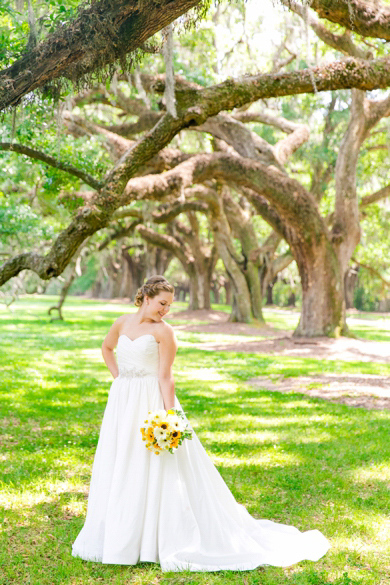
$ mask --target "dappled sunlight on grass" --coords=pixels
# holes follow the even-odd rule
[[[268,468],[283,466],[284,467],[288,467],[301,464],[302,462],[300,458],[296,456],[287,454],[276,453],[271,450],[267,452],[255,453],[249,460],[240,458],[235,456],[234,453],[230,454],[226,453],[223,455],[213,455],[213,460],[216,465],[220,464],[224,467],[239,467],[243,468],[256,465]]]
[[[0,309],[2,320],[0,358],[3,366],[1,383],[2,397],[2,501],[4,512],[0,528],[7,543],[1,552],[6,583],[41,585],[149,584],[155,582],[164,585],[226,585],[331,585],[346,571],[348,578],[347,585],[378,585],[385,582],[387,569],[383,554],[388,538],[390,459],[390,414],[386,411],[367,411],[308,397],[298,393],[284,394],[251,386],[245,382],[261,374],[272,378],[345,373],[390,375],[390,365],[365,362],[343,362],[231,352],[209,352],[179,343],[174,369],[176,393],[199,438],[234,495],[254,516],[294,525],[303,530],[318,528],[331,540],[332,550],[316,564],[306,562],[287,569],[269,567],[250,572],[231,572],[199,574],[162,574],[158,564],[142,563],[134,567],[103,565],[83,562],[70,556],[71,546],[84,521],[90,475],[102,418],[112,380],[101,355],[101,343],[116,316],[136,309],[124,303],[116,304],[70,298],[64,313],[68,321],[50,323],[46,311],[56,298],[42,300],[35,297],[14,303],[12,312]],[[286,330],[299,315],[275,311],[270,315]],[[214,334],[201,334],[203,339],[212,340]],[[178,339],[191,339],[179,331]]]
[[[294,330],[298,323],[300,315],[298,311],[294,313],[290,308],[287,313],[287,311],[281,308],[275,308],[263,307],[263,312],[264,318],[267,324],[272,325],[275,329],[290,330]]]
[[[390,466],[389,462],[384,462],[381,464],[372,464],[367,467],[362,467],[349,473],[351,478],[354,482],[364,483],[369,485],[376,481],[389,482],[390,487]]]
[[[231,335],[224,333],[218,333],[212,332],[208,333],[199,333],[177,330],[176,335],[177,338],[185,347],[192,343],[218,343],[216,344],[222,343],[228,345],[237,342],[237,335],[233,334]],[[268,336],[262,335],[249,335],[239,334],[239,340],[248,342],[253,341],[261,341],[269,338]]]
[[[195,374],[197,380],[210,381],[222,380],[224,379],[222,375],[216,371],[214,371],[210,369],[196,369],[196,372],[188,372],[187,374],[183,374],[184,379],[185,378],[192,378]]]
[[[390,341],[390,328],[382,329],[375,327],[375,332],[373,327],[371,324],[370,326],[358,325],[351,323],[351,329],[353,334],[360,338],[375,341]]]

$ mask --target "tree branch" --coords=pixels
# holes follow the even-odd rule
[[[181,213],[189,211],[200,211],[206,213],[209,209],[208,204],[204,202],[194,201],[188,201],[184,203],[177,203],[161,212],[153,212],[152,217],[154,222],[159,223],[167,223],[171,221]]]
[[[282,4],[289,7],[294,12],[300,16],[306,23],[306,18],[307,18],[308,24],[322,41],[329,46],[345,54],[365,59],[369,58],[370,52],[361,49],[353,43],[350,34],[346,33],[339,35],[333,33],[329,30],[309,12],[307,17],[306,16],[304,6],[292,0],[281,0]]]
[[[0,150],[5,151],[11,151],[28,156],[30,158],[41,161],[57,169],[68,173],[79,178],[87,184],[97,190],[98,190],[103,186],[102,182],[97,180],[92,176],[90,174],[67,163],[60,162],[53,157],[42,152],[20,144],[4,142],[0,142]]]
[[[66,27],[60,29],[11,66],[0,73],[0,110],[12,105],[18,104],[24,95],[60,77],[66,77],[72,80],[76,80],[88,73],[121,59],[126,54],[139,48],[147,39],[190,9],[200,3],[200,0],[161,0],[157,3],[153,0],[100,0],[86,7],[77,18]]]
[[[387,186],[370,195],[364,196],[361,200],[359,206],[359,208],[363,208],[367,206],[380,200],[390,196],[390,185],[387,185]]]
[[[233,118],[243,123],[258,122],[262,124],[269,125],[275,127],[288,134],[289,134],[301,127],[301,124],[294,123],[289,120],[288,119],[264,112],[250,111],[246,111],[242,112],[238,111],[234,111],[232,114]]]
[[[378,278],[379,278],[383,285],[390,288],[390,281],[388,281],[382,277],[380,273],[378,271],[372,267],[362,263],[356,260],[356,258],[352,257],[350,259],[358,265],[365,269]]]
[[[285,218],[286,223],[299,229],[303,222],[308,230],[313,226],[314,231],[322,230],[325,225],[319,213],[317,205],[314,199],[300,183],[273,167],[268,166],[258,161],[222,153],[196,155],[176,168],[161,175],[152,175],[134,178],[128,182],[120,199],[120,206],[129,204],[132,200],[161,200],[171,195],[176,194],[189,187],[194,183],[200,183],[213,179],[236,184],[250,189],[265,197],[272,203],[272,207]]]
[[[170,251],[178,258],[182,265],[186,270],[190,270],[194,262],[194,259],[192,255],[177,239],[170,235],[165,234],[161,234],[143,225],[138,225],[137,230],[141,237],[150,243],[168,250]]]
[[[229,79],[220,84],[203,89],[176,89],[175,95],[178,106],[178,117],[174,118],[167,112],[157,125],[124,154],[107,178],[107,186],[109,190],[122,191],[128,180],[136,174],[138,167],[169,143],[180,130],[202,124],[211,117],[224,110],[230,110],[262,98],[314,92],[312,78],[314,78],[317,91],[356,87],[364,89],[382,88],[390,84],[390,57],[369,62],[353,58],[349,58],[321,67],[314,67],[310,73],[308,69],[290,73],[269,74],[245,77],[237,80]]]
[[[10,260],[0,268],[0,285],[23,269],[30,268],[35,271],[43,278],[50,278],[61,273],[84,238],[106,226],[117,209],[133,200],[145,198],[163,198],[198,181],[217,178],[245,186],[266,197],[278,213],[283,214],[290,226],[306,223],[308,231],[312,228],[314,233],[326,234],[325,223],[319,214],[314,200],[302,186],[275,169],[269,168],[259,162],[226,155],[208,155],[194,156],[181,165],[179,172],[169,171],[155,178],[156,184],[148,176],[145,183],[132,183],[143,179],[132,179],[127,187],[130,178],[135,176],[180,130],[199,124],[223,110],[229,110],[266,97],[289,95],[314,91],[310,71],[305,70],[297,72],[250,76],[237,80],[230,79],[218,85],[203,89],[182,89],[179,83],[175,92],[178,103],[178,119],[166,114],[147,135],[129,148],[106,178],[105,186],[88,205],[80,209],[68,228],[59,235],[48,255],[44,257],[33,254]],[[390,58],[370,62],[349,58],[323,67],[316,67],[312,71],[318,91],[355,87],[370,89],[384,87],[390,84]],[[209,160],[209,156],[226,158]]]
[[[390,7],[380,1],[376,2],[368,0],[311,0],[310,7],[317,12],[320,17],[341,25],[352,31],[364,36],[373,37],[390,40]]]
[[[108,235],[98,246],[98,250],[101,251],[107,247],[111,241],[118,240],[131,235],[134,231],[136,227],[140,222],[142,220],[134,220],[130,225],[126,226],[120,226],[114,230],[114,232]]]

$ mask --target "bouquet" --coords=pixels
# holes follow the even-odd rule
[[[171,409],[167,411],[161,410],[153,412],[149,410],[148,415],[144,422],[145,426],[140,428],[142,435],[142,440],[146,442],[146,448],[158,455],[163,451],[168,451],[173,454],[185,439],[192,439],[192,430],[182,411],[177,409]]]

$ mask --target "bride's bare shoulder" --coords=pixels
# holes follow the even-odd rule
[[[132,315],[124,314],[119,317],[114,321],[113,325],[118,331],[122,330],[125,326],[130,325],[132,321]]]
[[[159,324],[158,329],[159,341],[164,341],[177,343],[175,334],[174,329],[170,324],[164,321],[163,321]]]

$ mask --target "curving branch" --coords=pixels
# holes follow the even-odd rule
[[[121,219],[127,217],[134,217],[142,220],[143,218],[143,213],[141,209],[131,208],[126,208],[126,207],[122,209],[119,209],[112,214],[112,220],[116,220]]]
[[[362,197],[361,202],[360,200],[359,208],[363,208],[367,206],[380,200],[390,196],[390,185],[388,185],[383,188],[370,195],[369,195]]]
[[[386,288],[384,287],[390,288],[390,282],[383,278],[383,276],[374,268],[368,265],[362,263],[358,261],[355,257],[351,257],[351,260],[361,267],[368,271],[380,280],[382,284],[382,288]]]
[[[143,225],[139,225],[136,230],[142,238],[153,245],[161,247],[170,251],[178,258],[182,265],[186,270],[191,271],[193,268],[194,259],[190,251],[180,242],[173,236],[165,234],[161,234]]]
[[[102,182],[96,179],[88,173],[70,164],[59,161],[53,157],[42,152],[20,144],[4,142],[0,142],[0,150],[5,151],[11,151],[28,156],[30,158],[41,161],[57,169],[68,173],[80,179],[98,191],[103,186]]]
[[[37,88],[42,87],[51,81],[63,77],[76,80],[85,75],[123,58],[127,54],[141,47],[147,39],[193,7],[200,4],[200,0],[160,0],[156,2],[152,0],[99,0],[86,7],[75,20],[66,27],[62,27],[11,66],[0,72],[0,110],[19,103],[22,97]]]
[[[151,111],[146,111],[140,115],[137,121],[132,123],[127,123],[108,126],[105,128],[120,135],[127,138],[132,138],[136,135],[149,130],[162,118],[164,112],[157,112],[150,110]]]
[[[314,31],[319,38],[327,45],[345,54],[361,58],[366,59],[370,56],[370,52],[362,50],[356,45],[353,42],[349,31],[341,35],[330,32],[310,11],[306,16],[306,10],[304,6],[292,0],[281,0],[282,4],[289,7],[292,11],[300,16]]]
[[[293,132],[301,127],[301,125],[293,122],[285,118],[271,114],[266,112],[252,111],[235,111],[231,114],[233,118],[242,122],[243,123],[258,122],[262,124],[269,125],[275,127],[288,134]]]
[[[160,175],[152,175],[134,178],[129,181],[120,199],[120,205],[126,205],[135,200],[162,200],[172,195],[178,194],[195,183],[202,183],[209,180],[219,180],[246,187],[272,201],[272,207],[285,218],[286,224],[299,230],[304,223],[308,230],[311,226],[316,231],[315,224],[322,232],[325,226],[314,199],[299,182],[273,167],[265,165],[259,161],[222,153],[196,155],[172,170]]]
[[[94,123],[81,117],[65,111],[63,115],[63,120],[69,132],[75,136],[85,135],[89,136],[99,134],[104,140],[104,144],[114,160],[117,160],[135,143],[111,131],[103,126]]]
[[[177,203],[173,205],[161,212],[156,211],[152,213],[152,218],[155,223],[166,223],[170,222],[183,212],[192,211],[200,211],[205,213],[209,210],[209,206],[205,202],[197,201],[189,201],[182,203]]]
[[[305,93],[313,93],[313,78],[318,91],[356,87],[362,89],[384,88],[390,85],[390,58],[378,59],[374,61],[366,61],[354,58],[349,58],[323,66],[289,73],[266,74],[245,77],[237,80],[229,79],[220,84],[200,90],[195,88],[176,89],[175,95],[178,106],[178,117],[174,118],[169,114],[165,114],[152,130],[136,143],[120,160],[107,179],[109,187],[122,190],[129,179],[136,174],[138,168],[145,158],[149,159],[169,143],[180,130],[202,124],[223,110],[229,110],[263,98]],[[158,91],[164,90],[162,82],[158,86]]]
[[[177,203],[164,209],[163,211],[154,211],[151,215],[151,220],[155,223],[167,223],[171,221],[181,213],[192,210],[207,212],[208,208],[206,203],[195,201],[188,201],[184,203]],[[112,216],[113,220],[131,216],[143,219],[144,217],[142,210],[133,208],[125,208],[117,210]]]
[[[390,6],[379,1],[365,0],[311,0],[310,4],[310,8],[317,12],[320,17],[341,25],[350,30],[366,37],[372,37],[390,40]]]
[[[177,166],[179,170],[175,175],[175,169],[154,177],[134,178],[171,140],[182,129],[201,124],[223,110],[230,110],[265,97],[288,95],[307,92],[313,93],[312,77],[314,77],[318,91],[355,87],[370,89],[385,87],[390,84],[390,58],[385,58],[370,62],[352,58],[348,58],[325,66],[296,72],[249,76],[237,80],[229,79],[222,83],[202,90],[177,85],[176,94],[178,115],[176,119],[168,114],[164,115],[154,128],[125,152],[105,179],[105,185],[88,204],[79,209],[76,216],[65,230],[60,233],[49,253],[44,257],[33,253],[18,256],[6,262],[0,269],[0,285],[24,269],[32,269],[45,279],[61,274],[82,241],[89,235],[108,225],[114,212],[131,201],[144,198],[163,199],[203,180],[219,178],[250,188],[267,198],[278,213],[284,214],[290,225],[305,224],[316,233],[326,234],[325,224],[319,213],[314,200],[302,186],[275,169],[263,165],[259,162],[223,154],[195,156]]]
[[[240,192],[250,201],[257,212],[273,229],[280,238],[288,239],[288,231],[284,222],[281,217],[276,211],[266,198],[262,195],[247,187],[239,186]]]
[[[97,250],[101,251],[107,247],[111,241],[119,240],[134,233],[136,226],[139,225],[141,220],[134,220],[130,225],[126,226],[119,226],[100,243]]]
[[[310,131],[308,126],[304,124],[301,124],[291,133],[286,137],[281,140],[274,146],[275,154],[280,164],[285,164],[290,156],[297,150],[307,141],[309,140],[310,135]]]

